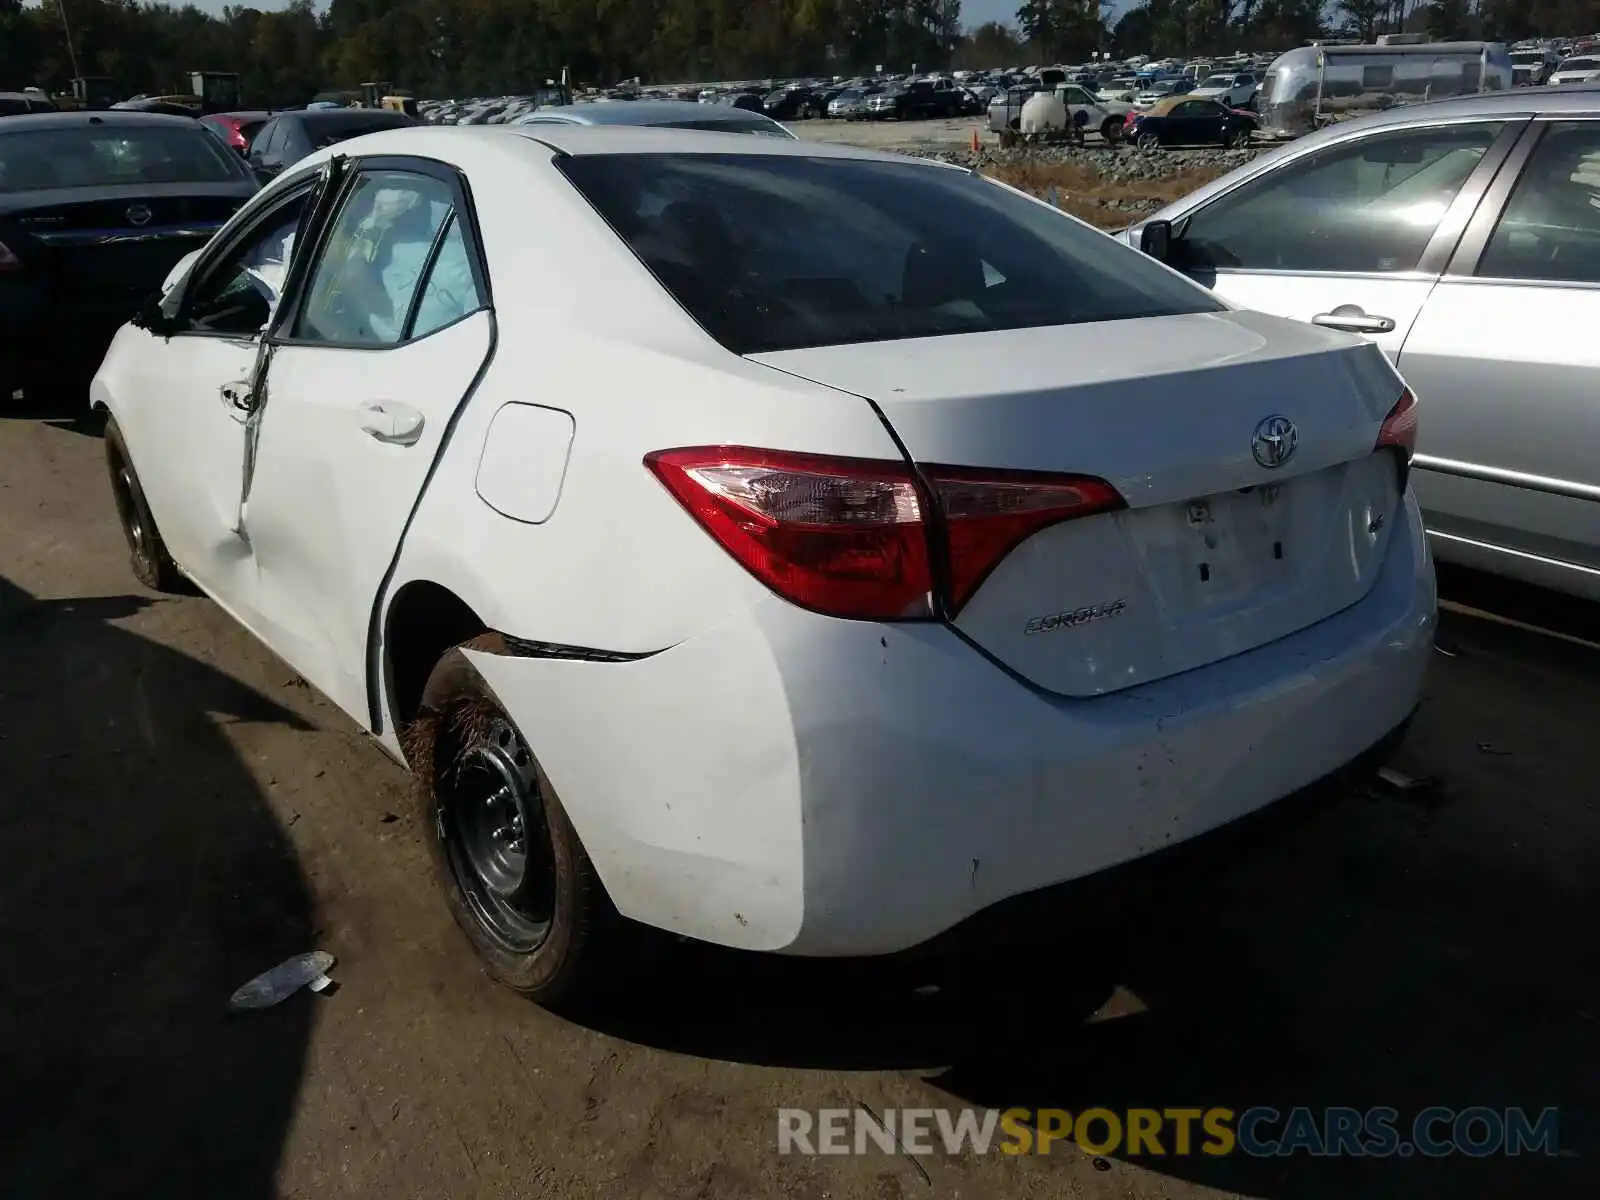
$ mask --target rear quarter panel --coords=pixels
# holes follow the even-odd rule
[[[735,357],[704,334],[542,155],[529,152],[470,174],[489,268],[498,333],[487,374],[460,415],[406,535],[382,607],[408,582],[427,579],[451,589],[493,629],[519,638],[606,651],[647,653],[673,646],[718,625],[770,595],[696,524],[642,463],[647,452],[679,446],[737,444],[886,459],[900,458],[897,446],[867,401]],[[537,524],[503,515],[482,499],[475,487],[488,431],[502,405],[535,404],[571,415],[571,446],[553,509]]]

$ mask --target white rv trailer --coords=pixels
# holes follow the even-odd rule
[[[1511,88],[1513,64],[1503,43],[1468,41],[1399,45],[1311,45],[1291,50],[1275,59],[1262,82],[1258,98],[1259,137],[1266,139],[1295,137],[1334,121],[1399,104]]]

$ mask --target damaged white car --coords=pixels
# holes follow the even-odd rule
[[[546,1002],[600,973],[629,920],[728,946],[819,956],[881,954],[924,943],[999,901],[1151,854],[1384,753],[1417,705],[1436,620],[1432,569],[1407,481],[1417,410],[1378,349],[1348,335],[1234,309],[1165,267],[1041,203],[966,170],[838,147],[692,131],[527,127],[384,131],[315,155],[253,199],[114,343],[95,381],[116,500],[140,579],[157,588],[193,581],[411,767],[424,786],[427,832],[453,914],[499,979]]]

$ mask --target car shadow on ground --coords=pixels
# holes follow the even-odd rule
[[[200,1195],[270,1197],[312,1026],[311,997],[298,995],[274,1009],[232,1018],[224,1015],[229,995],[244,980],[314,943],[313,902],[291,847],[224,733],[227,722],[300,722],[296,717],[211,668],[112,624],[160,601],[138,595],[40,600],[0,577],[0,950],[7,976],[0,1005],[0,1110],[6,1114],[0,1168],[6,1194],[21,1196]]]
[[[53,428],[92,437],[102,436],[104,425],[104,414],[90,411],[87,389],[74,387],[61,387],[45,389],[31,389],[21,396],[0,402],[0,417],[37,420]]]
[[[1426,1106],[1560,1108],[1559,1157],[1339,1158],[1176,1155],[1137,1157],[1145,1169],[1256,1197],[1597,1195],[1595,1079],[1600,1076],[1600,791],[1600,745],[1592,726],[1600,705],[1600,656],[1528,632],[1446,614],[1443,635],[1454,657],[1440,655],[1424,706],[1394,763],[1423,785],[1404,792],[1375,782],[1280,806],[1254,825],[1064,891],[1035,915],[1016,919],[1007,946],[957,958],[870,964],[792,962],[686,946],[675,951],[671,986],[641,1005],[636,993],[583,1019],[613,1035],[690,1054],[761,1064],[911,1072],[937,1088],[925,1103],[1007,1108],[1111,1108],[1394,1107],[1402,1135]]]

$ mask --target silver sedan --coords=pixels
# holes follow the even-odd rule
[[[1392,359],[1420,399],[1416,485],[1437,557],[1600,600],[1600,88],[1527,89],[1407,106],[1311,134],[1194,192],[1120,234],[1242,306],[1366,335]]]

